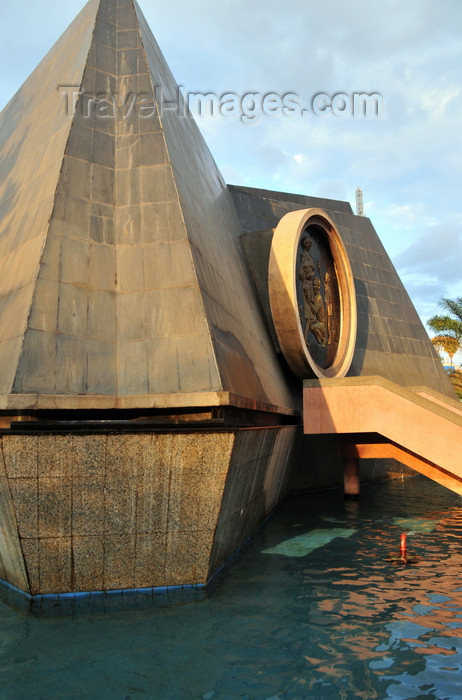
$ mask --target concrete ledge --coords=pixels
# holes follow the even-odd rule
[[[422,397],[434,402],[457,413],[462,416],[462,404],[460,400],[456,399],[452,399],[427,387],[418,386],[420,387],[411,387],[411,390]]]
[[[139,409],[158,409],[197,408],[221,406],[229,406],[284,415],[300,415],[299,411],[291,407],[274,405],[230,392],[218,391],[210,392],[174,393],[139,395],[130,395],[66,394],[8,394],[0,395],[0,411],[46,410]]]
[[[458,420],[457,412],[462,415],[458,402],[427,387],[405,387],[397,384],[379,375],[370,375],[372,376],[349,377],[330,379],[318,379],[304,380],[303,385],[304,390],[320,387],[331,389],[337,387],[356,387],[375,386],[383,388],[399,397],[406,399],[435,413],[450,420],[455,420],[457,424],[462,425],[462,420]]]

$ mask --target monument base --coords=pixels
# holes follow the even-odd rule
[[[192,428],[146,429],[138,425],[135,432],[111,431],[109,425],[99,431],[96,426],[91,433],[35,430],[1,435],[0,470],[0,578],[31,596],[205,584],[289,490],[291,464],[300,428],[292,425],[240,428]]]

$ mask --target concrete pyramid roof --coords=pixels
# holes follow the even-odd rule
[[[232,402],[229,392],[257,405],[288,406],[292,405],[248,275],[238,237],[241,232],[232,198],[194,121],[178,103],[179,90],[137,3],[132,0],[91,0],[0,114],[0,408],[54,407],[181,406]]]

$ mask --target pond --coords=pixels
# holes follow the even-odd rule
[[[361,502],[344,502],[340,490],[301,494],[285,501],[243,550],[226,567],[205,599],[171,606],[126,610],[82,609],[79,614],[49,617],[26,616],[0,602],[0,696],[2,700],[107,699],[134,700],[140,698],[223,700],[238,698],[261,700],[428,698],[449,699],[462,697],[462,602],[461,551],[462,513],[460,497],[421,477],[362,487]],[[407,561],[400,560],[400,534],[407,534]]]

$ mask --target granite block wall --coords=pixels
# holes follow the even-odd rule
[[[102,435],[4,435],[2,439],[2,472],[0,476],[0,494],[8,507],[2,511],[2,532],[8,533],[0,542],[1,577],[33,595],[74,591],[107,590],[206,582],[208,573],[210,555],[226,477],[235,438],[233,432]]]
[[[297,453],[301,437],[301,429],[295,425],[282,427],[241,430],[237,433],[235,445],[225,487],[220,515],[217,527],[210,568],[211,574],[249,537],[262,521],[289,491],[294,459]]]
[[[2,435],[0,455],[0,578],[33,595],[98,590],[111,590],[204,583],[253,530],[286,492],[296,427],[262,429],[122,434],[76,434]]]

